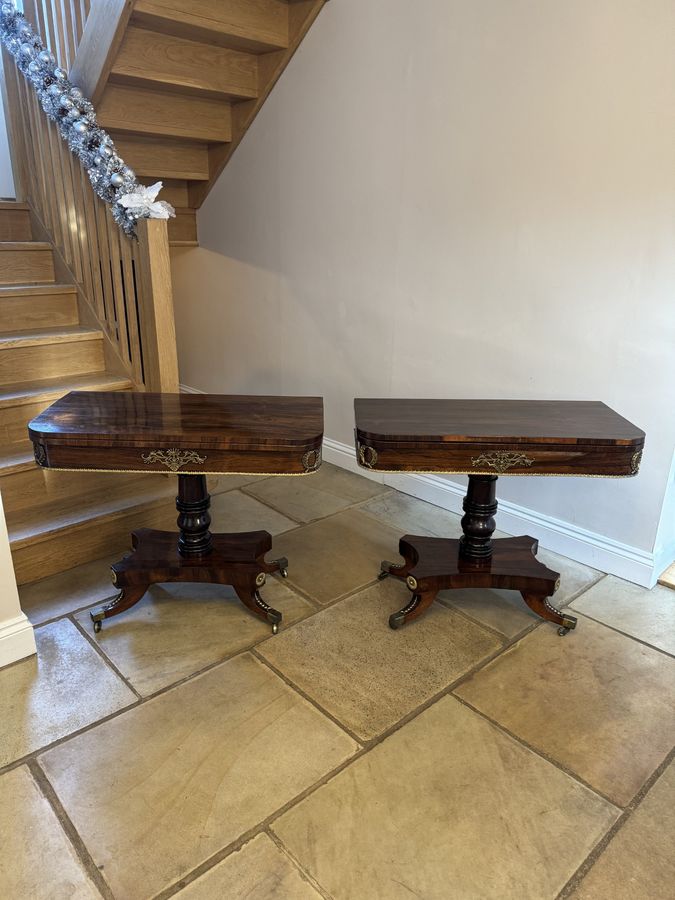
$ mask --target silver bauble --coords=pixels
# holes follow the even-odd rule
[[[83,92],[77,87],[72,87],[70,90],[70,95],[73,100],[78,100],[83,99]]]
[[[80,118],[80,111],[76,108],[74,107],[68,110],[68,116],[71,120],[75,120]]]
[[[99,149],[99,154],[105,159],[110,159],[113,155],[113,151],[111,147],[107,144],[103,144]]]
[[[62,68],[58,67],[54,69],[54,76],[57,80],[62,81],[67,81],[67,72]]]
[[[52,68],[55,64],[55,59],[52,53],[47,50],[42,50],[38,55],[38,59],[42,64],[52,66]]]
[[[79,120],[74,123],[73,127],[76,133],[82,135],[86,133],[88,129],[88,125],[84,120]]]
[[[21,44],[21,53],[24,57],[28,58],[32,58],[35,52],[33,46],[27,43]]]
[[[64,92],[61,86],[55,83],[52,83],[47,90],[48,94],[54,97],[60,96]]]
[[[124,183],[124,179],[122,175],[118,173],[114,173],[110,178],[110,183],[113,187],[117,188],[121,187]]]

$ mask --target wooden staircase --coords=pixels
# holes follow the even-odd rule
[[[166,223],[156,220],[139,224],[139,242],[124,238],[42,111],[8,55],[3,53],[7,91],[6,111],[18,195],[29,203],[0,201],[0,484],[18,583],[33,581],[107,554],[116,555],[128,547],[130,530],[141,527],[175,528],[174,477],[48,471],[36,466],[26,430],[28,421],[69,390],[178,390]],[[196,212],[324,3],[315,0],[24,0],[24,13],[77,85],[95,102],[98,121],[112,136],[120,154],[142,182],[164,181],[162,196],[176,207],[177,217],[169,222],[168,239],[173,246],[197,244]]]
[[[171,525],[175,516],[166,501],[176,490],[168,478],[51,472],[37,467],[26,431],[26,423],[56,399],[73,389],[128,390],[133,386],[130,379],[105,372],[102,331],[80,325],[75,286],[55,283],[52,246],[32,240],[28,204],[0,202],[0,399],[0,486],[18,583],[29,582],[127,545],[128,530],[148,522],[161,522],[163,528]]]
[[[162,196],[176,207],[177,217],[169,223],[169,235],[172,245],[192,245],[197,243],[196,213],[276,81],[326,0],[140,0],[124,5],[113,28],[105,4],[92,7],[70,78],[95,100],[99,123],[110,133],[121,155],[141,179],[164,180]],[[100,50],[102,42],[107,46],[106,58],[95,78],[86,62],[94,46]]]

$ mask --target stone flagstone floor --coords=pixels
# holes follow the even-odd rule
[[[245,611],[230,589],[209,585],[155,585],[137,607],[105,623],[100,635],[92,634],[87,609],[112,593],[107,567],[119,554],[22,588],[22,604],[35,626],[40,655],[0,670],[0,894],[4,900],[69,900],[73,898],[246,900],[469,900],[674,898],[675,890],[675,592],[664,586],[648,591],[543,550],[539,557],[563,576],[556,602],[574,609],[579,627],[564,639],[530,613],[515,594],[502,591],[445,591],[423,619],[393,633],[386,620],[409,596],[404,584],[376,579],[380,558],[395,559],[398,537],[405,532],[457,535],[459,517],[326,464],[309,479],[221,479],[213,488],[213,530],[269,529],[275,536],[275,555],[289,556],[289,579],[268,579],[263,596],[285,616],[279,635]]]

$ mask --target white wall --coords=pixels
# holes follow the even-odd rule
[[[25,614],[21,611],[12,560],[2,501],[0,496],[0,667],[4,666],[36,653],[36,647],[33,629]]]
[[[199,389],[226,392],[322,393],[326,402],[326,436],[351,444],[353,396],[407,396],[602,399],[648,433],[642,472],[633,480],[500,478],[499,497],[632,549],[646,559],[652,554],[675,442],[675,252],[675,56],[672,52],[675,10],[671,0],[335,0],[328,3],[198,216],[201,249],[176,252],[175,289],[182,381]]]

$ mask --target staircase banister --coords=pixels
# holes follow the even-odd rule
[[[96,105],[100,99],[109,76],[115,57],[123,39],[134,5],[133,0],[97,0],[91,7],[69,76],[70,81],[81,89],[85,95]]]

